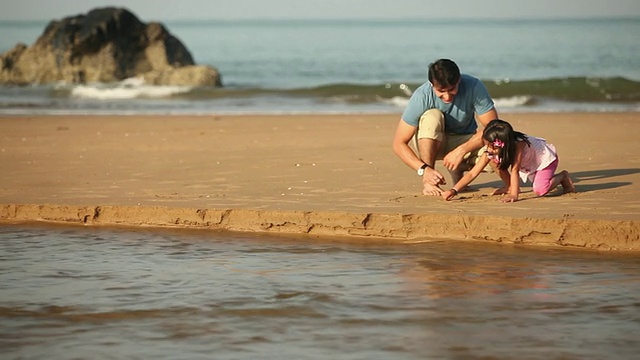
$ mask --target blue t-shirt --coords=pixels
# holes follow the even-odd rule
[[[419,123],[420,118],[424,112],[430,109],[438,109],[442,111],[445,117],[445,132],[456,134],[472,134],[476,132],[478,126],[475,120],[474,113],[480,115],[484,114],[494,108],[494,103],[483,83],[478,79],[469,75],[461,74],[461,79],[459,84],[458,93],[456,94],[452,103],[446,103],[436,96],[432,84],[428,81],[419,87],[412,95],[407,106],[403,112],[402,119],[408,124],[417,127]]]

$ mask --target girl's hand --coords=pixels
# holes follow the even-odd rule
[[[451,200],[456,194],[451,190],[446,190],[448,191],[444,191],[441,196],[442,196],[443,199],[447,201]]]
[[[504,187],[497,189],[493,191],[492,195],[500,195],[507,194],[509,190],[508,187]]]
[[[509,203],[518,201],[518,196],[516,195],[517,196],[509,195],[509,194],[507,195],[500,200],[503,202],[507,202]]]

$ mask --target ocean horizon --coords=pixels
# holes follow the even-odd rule
[[[224,87],[151,86],[136,78],[108,84],[0,86],[0,115],[69,114],[166,114],[170,115],[340,113],[401,113],[412,92],[425,81],[428,63],[440,58],[449,58],[457,62],[463,72],[483,79],[500,112],[593,112],[640,111],[640,19],[635,18],[613,19],[477,20],[200,20],[161,21],[170,32],[184,43],[198,64],[209,65],[219,69]],[[0,53],[4,53],[20,42],[30,45],[41,35],[49,21],[1,21]],[[135,14],[144,22],[151,22],[143,14]]]

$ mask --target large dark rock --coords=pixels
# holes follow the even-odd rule
[[[0,56],[0,84],[39,84],[63,81],[69,83],[114,82],[132,77],[141,76],[149,83],[159,85],[222,86],[220,74],[214,67],[195,65],[190,53],[180,40],[170,34],[162,24],[153,22],[145,24],[129,11],[121,8],[108,7],[93,10],[85,15],[79,15],[50,22],[42,34],[30,48],[21,43]]]

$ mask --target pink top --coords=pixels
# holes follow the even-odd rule
[[[556,149],[553,144],[548,144],[545,139],[527,135],[527,138],[531,144],[531,146],[524,146],[523,151],[519,174],[523,182],[527,181],[528,178],[532,182],[536,172],[545,168],[557,159],[557,154]]]

